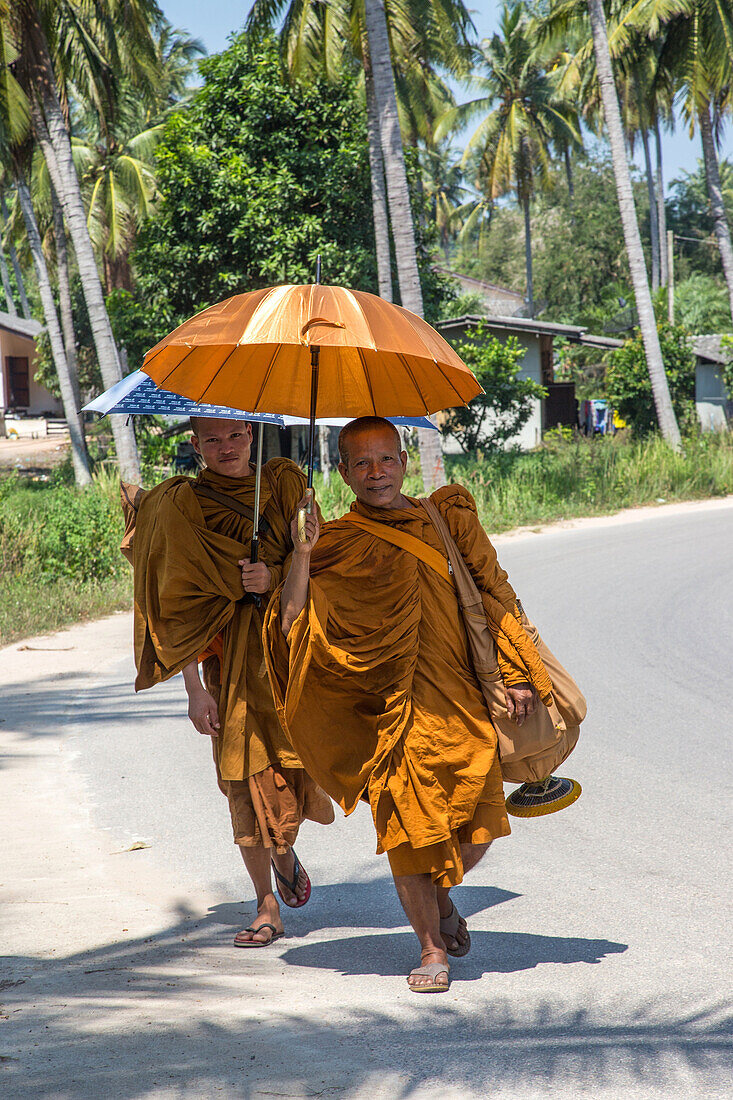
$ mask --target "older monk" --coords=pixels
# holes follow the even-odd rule
[[[496,735],[471,661],[453,582],[409,550],[395,544],[391,536],[410,535],[446,558],[443,542],[420,501],[401,493],[407,458],[395,428],[384,419],[369,417],[352,421],[339,435],[340,474],[357,497],[349,514],[320,528],[316,514],[306,517],[306,541],[300,542],[293,522],[294,561],[283,587],[272,600],[266,622],[266,652],[276,705],[290,739],[311,775],[351,814],[361,798],[369,802],[377,835],[377,851],[387,853],[399,898],[421,945],[421,963],[407,978],[415,993],[440,992],[449,989],[448,954],[461,957],[471,948],[469,932],[450,899],[450,890],[482,859],[493,840],[510,832],[505,809]],[[450,485],[431,495],[480,589],[519,619],[516,596],[477,517],[474,500],[462,486]],[[530,671],[497,640],[509,711],[519,723],[538,705]]]
[[[182,671],[189,702],[189,717],[199,734],[211,737],[219,787],[228,799],[234,835],[257,896],[257,919],[234,938],[236,947],[264,948],[285,932],[270,876],[273,869],[282,901],[295,908],[307,902],[311,884],[292,847],[304,817],[327,825],[334,817],[331,801],[306,773],[278,720],[264,664],[261,621],[270,593],[280,584],[291,556],[290,519],[304,490],[303,472],[287,459],[273,459],[263,467],[260,531],[261,559],[254,563],[242,555],[252,539],[255,476],[250,463],[252,429],[245,421],[192,417],[192,444],[206,464],[196,479],[175,476],[141,496],[134,533],[136,690],[147,688]],[[204,684],[199,675],[199,661],[203,662]]]

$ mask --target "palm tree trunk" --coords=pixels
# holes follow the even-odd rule
[[[598,76],[612,156],[619,207],[642,337],[659,426],[664,437],[674,449],[679,450],[681,446],[680,433],[670,396],[650,293],[646,268],[637,219],[617,92],[613,74],[608,42],[606,22],[602,0],[587,0],[592,31]]]
[[[709,103],[703,109],[698,110],[698,114],[705,167],[708,194],[714,221],[715,231],[724,274],[729,293],[732,319],[733,317],[733,248],[731,244],[730,228],[728,224],[722,192],[718,162]]]
[[[106,309],[97,265],[86,222],[86,216],[79,183],[73,161],[71,144],[58,97],[53,69],[47,45],[39,24],[28,28],[36,87],[43,100],[43,110],[34,95],[30,97],[34,130],[48,168],[51,181],[63,206],[64,217],[73,245],[98,360],[104,384],[108,388],[115,384],[122,376],[117,350]],[[140,480],[140,470],[134,432],[123,416],[111,416],[110,420],[116,444],[118,465],[123,478],[134,482]]]
[[[568,192],[570,203],[572,204],[574,200],[574,183],[570,150],[570,146],[566,144],[563,151],[565,168],[568,187]]]
[[[8,250],[13,268],[23,316],[26,320],[31,320],[31,312],[24,285],[24,282],[18,259],[16,250],[12,240],[8,240]],[[2,215],[3,224],[7,224],[9,214],[4,195],[0,191],[0,211]]]
[[[662,286],[669,286],[669,269],[667,253],[667,233],[666,214],[664,192],[662,143],[659,122],[660,118],[656,117],[654,126],[656,157],[656,198],[658,222],[658,235],[660,251],[660,278]]]
[[[396,259],[401,304],[419,316],[423,317],[423,302],[416,253],[414,230],[399,122],[384,0],[365,0],[365,19],[376,101],[378,109],[390,218]],[[440,442],[440,434],[429,429],[418,429],[418,436],[422,475],[426,494],[447,483]]]
[[[67,363],[73,386],[77,408],[81,409],[81,400],[76,349],[76,337],[74,328],[68,264],[68,257],[66,237],[62,211],[55,191],[51,185],[51,193],[54,235],[56,252],[56,268],[59,299],[59,310]]]
[[[330,460],[330,427],[321,425],[318,430],[319,432],[319,442],[320,462],[321,472],[325,483],[328,484],[330,480],[330,473],[331,469]]]
[[[37,277],[39,290],[53,357],[58,376],[65,416],[70,434],[72,459],[76,483],[82,487],[89,485],[91,481],[81,416],[75,398],[74,389],[64,349],[64,345],[40,238],[28,186],[24,181],[18,179],[17,186],[19,199]]]
[[[7,307],[7,311],[12,317],[17,317],[17,311],[12,292],[4,249],[0,240],[0,276],[6,300]]]
[[[645,163],[645,171],[648,195],[652,269],[652,292],[656,293],[660,286],[660,252],[659,227],[655,186],[649,143],[649,133],[647,128],[642,125],[641,134]]]
[[[531,232],[530,209],[530,200],[529,195],[525,195],[522,201],[523,203],[525,238],[525,255],[526,277],[526,294],[530,318],[534,317],[533,275],[532,264]]]
[[[367,128],[373,215],[379,294],[381,298],[389,302],[393,300],[388,216],[384,167],[381,145],[379,115],[367,38],[363,35],[362,44],[362,53],[364,69],[367,113]]]

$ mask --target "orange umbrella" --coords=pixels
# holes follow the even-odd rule
[[[232,297],[199,313],[172,332],[146,354],[141,368],[159,387],[196,401],[261,412],[309,417],[308,489],[312,489],[316,418],[427,415],[449,406],[463,405],[483,391],[476,378],[446,341],[423,319],[370,293],[320,284],[320,261],[315,285],[281,285]],[[255,514],[258,510],[262,427],[258,453]],[[304,511],[298,524],[302,534]]]
[[[463,405],[483,391],[478,382],[453,349],[429,324],[410,312],[365,292],[318,284],[271,287],[230,298],[199,313],[170,334],[148,352],[141,368],[161,387],[190,399],[262,412],[315,417],[375,415],[427,415],[447,407]],[[317,407],[311,410],[313,349],[319,349]]]

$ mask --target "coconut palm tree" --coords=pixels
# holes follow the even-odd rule
[[[121,377],[121,367],[106,308],[94,252],[88,230],[80,183],[74,166],[71,142],[64,110],[67,80],[72,78],[88,99],[98,105],[101,113],[112,106],[110,92],[114,85],[114,65],[127,65],[142,80],[150,79],[153,54],[150,24],[157,7],[152,0],[110,0],[81,8],[71,0],[15,0],[3,16],[4,31],[18,53],[13,71],[28,100],[34,134],[48,166],[50,177],[63,208],[64,219],[72,241],[104,385],[111,386]],[[111,419],[122,475],[133,480],[140,477],[134,433],[121,416]]]
[[[156,189],[154,166],[154,151],[162,136],[165,124],[147,125],[144,119],[145,111],[134,91],[130,88],[124,100],[119,104],[114,120],[101,131],[95,113],[85,111],[78,123],[74,154],[84,193],[89,233],[96,251],[102,260],[106,293],[116,288],[131,289],[132,281],[129,258],[139,226],[152,214]]]
[[[423,303],[416,257],[414,229],[405,166],[395,72],[403,90],[424,89],[409,100],[412,109],[402,111],[407,131],[431,128],[421,121],[435,103],[446,104],[436,92],[437,80],[433,67],[438,61],[457,70],[466,54],[467,34],[473,23],[462,0],[357,0],[334,0],[326,5],[315,0],[255,0],[246,25],[251,32],[275,27],[282,18],[281,40],[288,65],[300,79],[316,73],[336,79],[345,65],[360,64],[364,73],[375,236],[380,295],[392,300],[389,229],[391,225],[401,304],[422,316]],[[437,432],[418,432],[422,470],[426,489],[446,482]]]
[[[91,483],[91,477],[74,370],[69,365],[60,328],[47,267],[26,176],[32,159],[32,142],[30,138],[31,113],[25,91],[8,66],[2,76],[3,92],[0,96],[0,162],[3,178],[7,173],[14,179],[27,237],[36,273],[46,328],[58,377],[65,417],[70,434],[72,461],[76,483],[82,487]],[[3,199],[3,213],[7,211]]]
[[[729,3],[721,3],[716,0],[670,0],[674,11],[670,19],[668,4],[660,16],[653,20],[647,11],[639,16],[639,26],[651,36],[661,39],[660,57],[668,68],[677,75],[683,99],[683,110],[692,134],[699,128],[702,147],[709,201],[733,316],[733,246],[722,191],[718,153],[723,119],[733,106],[733,9]]]
[[[481,121],[469,140],[464,156],[466,165],[474,158],[477,186],[491,201],[513,190],[524,215],[525,238],[526,295],[530,316],[534,314],[530,208],[534,192],[547,184],[553,148],[566,143],[582,145],[575,109],[568,99],[558,92],[557,81],[538,61],[529,16],[520,4],[503,7],[498,33],[483,42],[477,57],[481,71],[470,82],[483,93],[478,97],[447,112],[438,129],[439,136],[454,128],[461,128],[479,117]]]
[[[613,162],[619,206],[639,321],[659,425],[665,439],[677,450],[681,445],[680,434],[670,396],[659,340],[637,219],[618,97],[613,72],[602,0],[587,0],[598,79]]]

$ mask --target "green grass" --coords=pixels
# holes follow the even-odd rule
[[[118,551],[123,529],[117,477],[103,472],[96,477],[91,488],[82,493],[68,482],[68,470],[59,469],[48,482],[34,481],[11,475],[0,480],[0,644],[5,645],[20,638],[51,631],[84,619],[98,618],[131,605],[132,579],[130,567]]]
[[[0,581],[0,645],[7,645],[17,640],[58,630],[73,623],[100,618],[119,610],[131,609],[132,603],[132,573],[128,566],[128,575],[114,576],[101,581],[81,583],[67,579],[59,579],[45,584],[36,577],[21,575]]]
[[[448,479],[463,483],[476,498],[480,519],[488,532],[500,532],[520,526],[534,526],[572,517],[597,515],[660,501],[681,501],[733,494],[733,435],[708,433],[687,438],[682,453],[676,455],[658,438],[630,442],[619,438],[551,442],[535,452],[447,458]],[[0,645],[131,606],[131,569],[118,550],[123,528],[117,477],[113,470],[98,473],[91,488],[81,493],[69,483],[69,469],[57,471],[48,482],[32,482],[11,474],[0,481]],[[340,515],[350,506],[352,495],[335,470],[326,486],[319,474],[315,480],[318,499],[327,520]],[[420,480],[412,474],[404,483],[407,494],[417,496],[423,492]],[[418,469],[413,456],[410,469]]]

